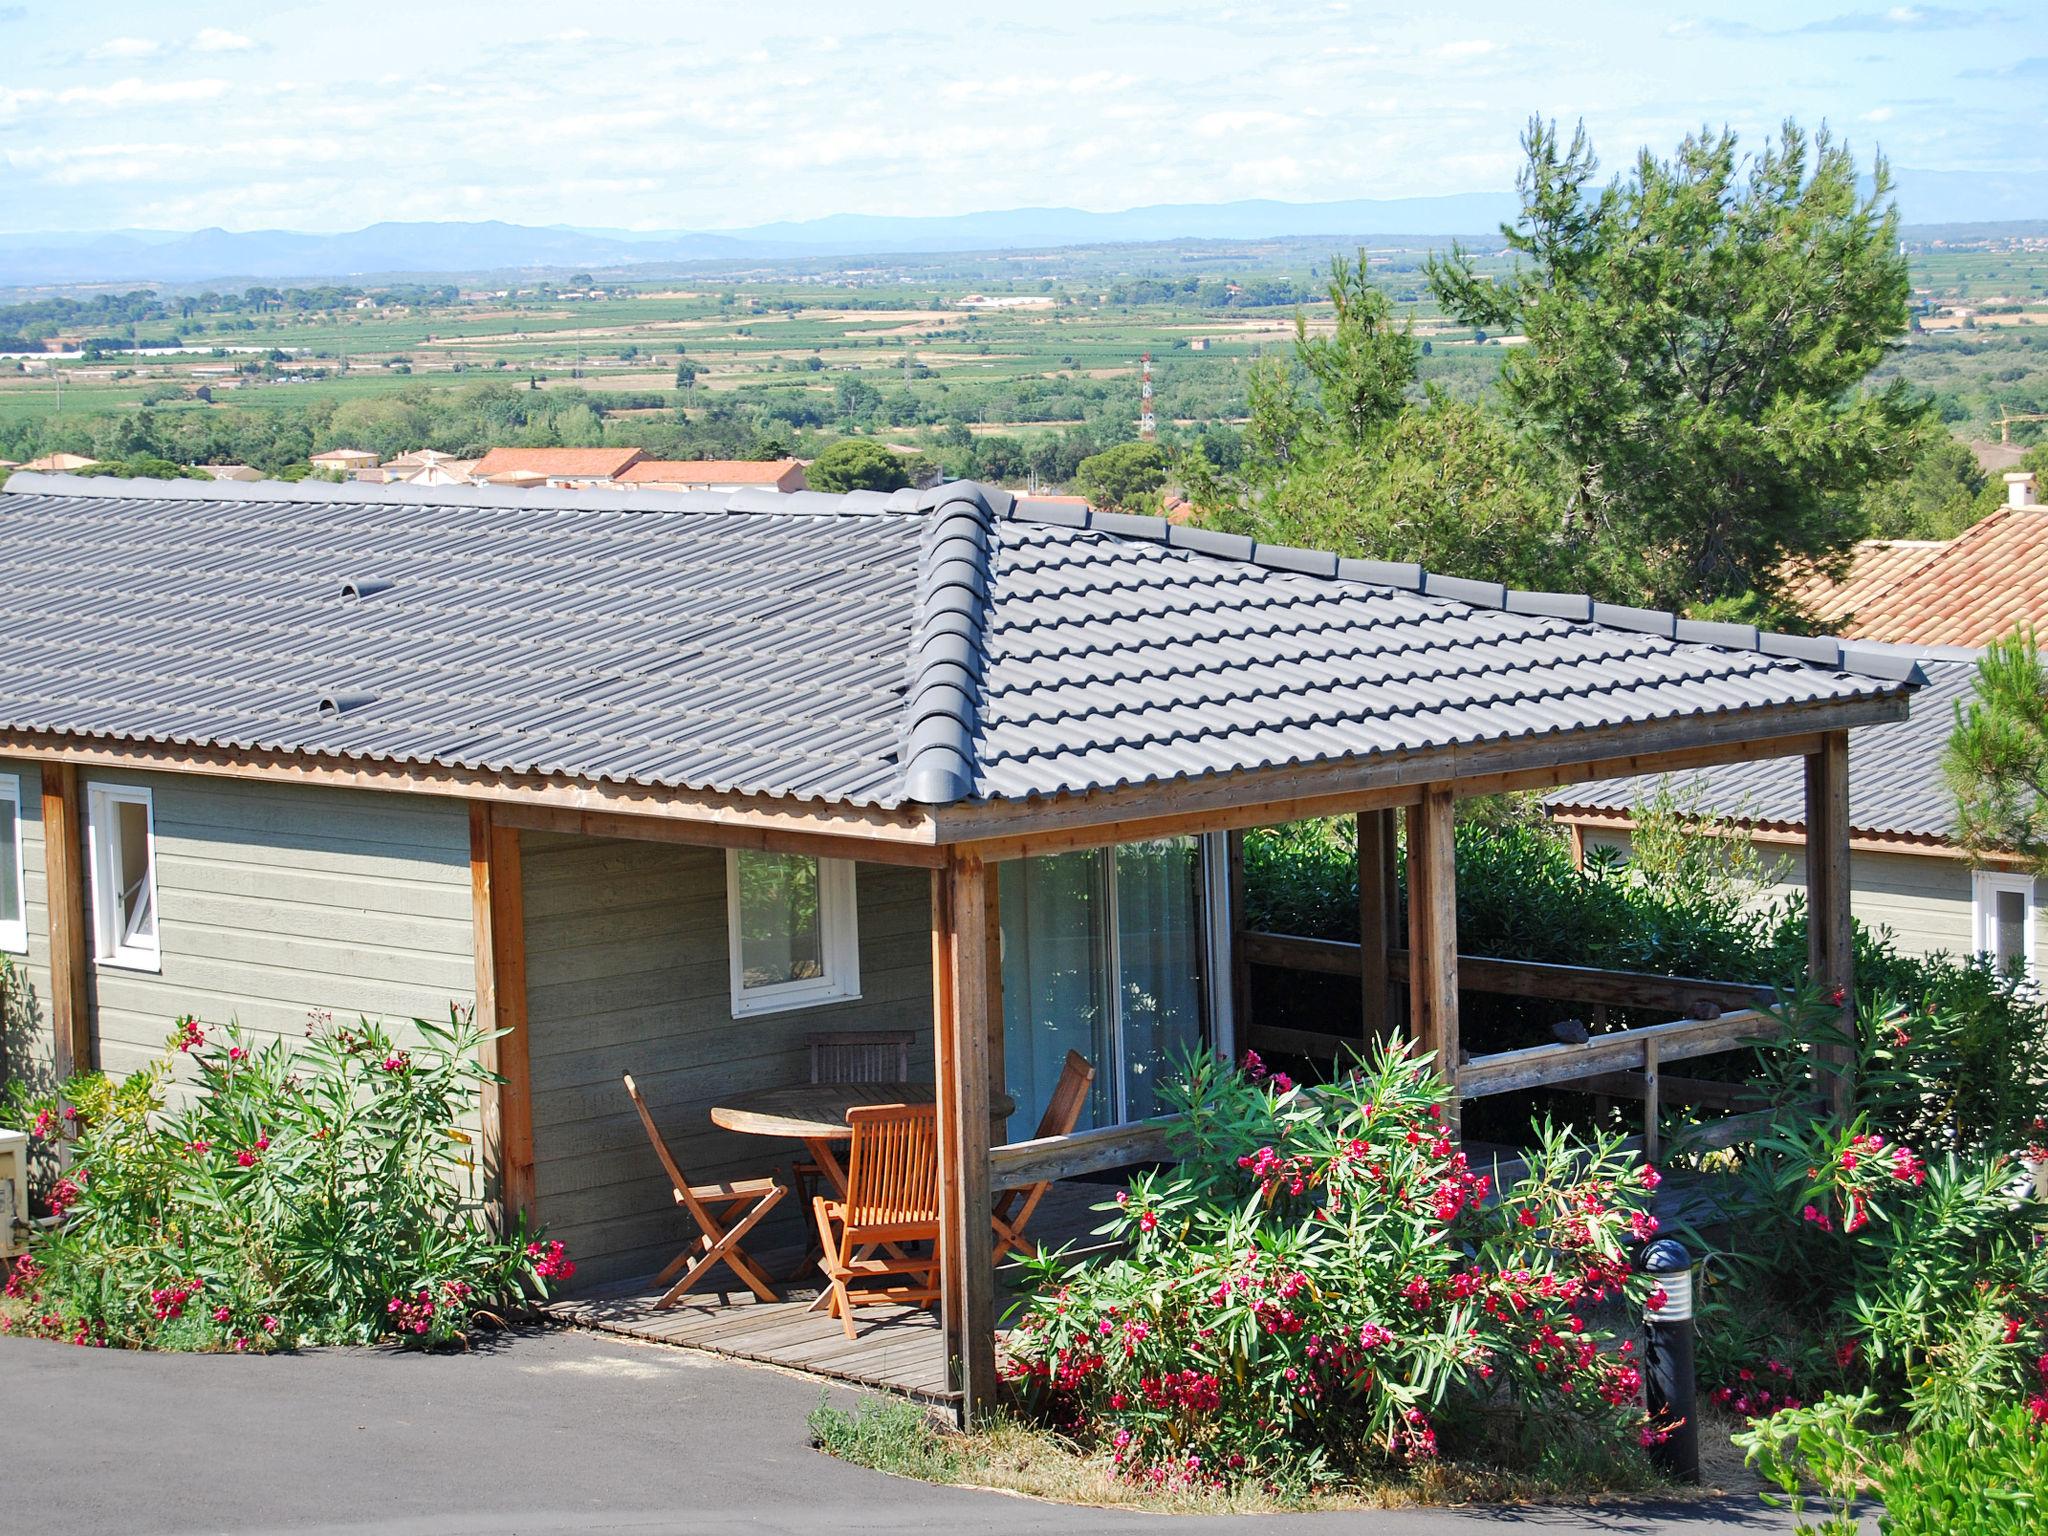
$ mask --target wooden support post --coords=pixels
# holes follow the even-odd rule
[[[77,768],[69,763],[45,762],[42,766],[42,822],[49,946],[49,1017],[53,1032],[53,1071],[58,1082],[93,1066],[92,1021],[87,962],[88,937],[83,866],[85,840]]]
[[[1380,810],[1358,812],[1356,844],[1361,971],[1362,1045],[1386,1038],[1394,1031],[1396,1015],[1389,973],[1389,954],[1398,899],[1392,876],[1392,845],[1395,834],[1392,811]]]
[[[985,866],[986,917],[985,921],[989,984],[987,992],[988,1079],[991,1101],[1000,1096],[1007,1096],[1006,1041],[1002,994],[1002,944],[998,868],[994,863]],[[1007,1120],[992,1111],[990,1119],[990,1145],[999,1145],[1008,1141]]]
[[[1231,1009],[1240,1054],[1248,1043],[1251,1020],[1249,992],[1249,964],[1243,939],[1246,928],[1244,905],[1246,884],[1245,875],[1244,830],[1233,830],[1226,834],[1227,862],[1227,898],[1229,910],[1228,960]]]
[[[1644,1041],[1644,1111],[1643,1154],[1646,1161],[1654,1163],[1660,1153],[1661,1092],[1660,1047],[1655,1039]]]
[[[475,1022],[486,1031],[507,1031],[480,1047],[481,1064],[501,1080],[485,1083],[481,1095],[483,1173],[487,1206],[502,1231],[515,1219],[534,1215],[535,1182],[520,834],[518,828],[495,824],[488,804],[472,804],[470,811],[472,898],[475,969]]]
[[[1583,825],[1573,821],[1567,828],[1571,863],[1574,870],[1584,872],[1586,861],[1585,833]]]
[[[1835,1116],[1846,1120],[1853,1107],[1856,1044],[1850,861],[1850,828],[1847,731],[1826,732],[1819,748],[1805,759],[1809,962],[1810,979],[1825,995],[1840,994],[1840,1038],[1818,1047],[1818,1084]]]
[[[934,875],[932,932],[940,1187],[942,1324],[963,1426],[993,1408],[996,1402],[995,1307],[989,1152],[989,1004],[1000,978],[989,942],[990,869],[974,854],[960,854]]]
[[[1453,798],[1448,788],[1431,786],[1420,802],[1407,809],[1409,937],[1410,1035],[1420,1049],[1433,1053],[1437,1070],[1455,1086],[1459,1063],[1458,972]]]

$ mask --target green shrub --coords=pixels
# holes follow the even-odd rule
[[[1120,1251],[1070,1267],[1058,1254],[1035,1261],[1032,1294],[1008,1339],[1008,1371],[1029,1405],[1111,1453],[1123,1476],[1166,1488],[1261,1483],[1290,1489],[1360,1469],[1420,1462],[1479,1438],[1482,1423],[1574,1420],[1623,1448],[1657,1432],[1644,1423],[1633,1344],[1612,1346],[1587,1320],[1595,1304],[1642,1306],[1649,1282],[1631,1273],[1626,1247],[1656,1230],[1645,1209],[1655,1177],[1609,1141],[1586,1143],[1545,1131],[1529,1156],[1531,1175],[1497,1200],[1447,1134],[1449,1093],[1424,1061],[1389,1048],[1327,1088],[1309,1090],[1200,1057],[1165,1095],[1187,1120],[1172,1133],[1177,1170],[1138,1176],[1107,1210]]]
[[[481,1309],[504,1307],[574,1271],[557,1244],[491,1236],[462,1187],[473,1170],[466,1130],[486,1074],[476,1059],[483,1033],[458,1014],[445,1026],[415,1020],[422,1045],[402,1049],[377,1025],[316,1023],[305,1042],[253,1047],[237,1028],[213,1037],[195,1018],[180,1019],[161,1060],[121,1081],[82,1075],[36,1109],[29,1125],[40,1139],[71,1138],[67,1165],[47,1196],[62,1224],[38,1236],[8,1284],[0,1326],[83,1343],[178,1349],[261,1349],[301,1343],[364,1343],[388,1336],[430,1345],[458,1337]],[[188,1057],[197,1073],[177,1109],[166,1107],[173,1061]]]
[[[1863,1527],[1853,1506],[1860,1498],[1880,1501],[1877,1528],[1886,1536],[2035,1536],[2048,1525],[2048,1400],[2037,1411],[2013,1405],[1981,1419],[1950,1416],[1909,1436],[1870,1429],[1875,1403],[1869,1395],[1834,1398],[1776,1415],[1737,1437],[1752,1463],[1784,1496],[1769,1500],[1804,1514],[1810,1487],[1818,1487],[1824,1509],[1822,1536],[1855,1536]]]
[[[1700,1300],[1701,1381],[1716,1401],[1742,1415],[1762,1415],[1830,1391],[1871,1391],[1886,1407],[1907,1409],[1915,1423],[1986,1412],[2042,1386],[2037,1362],[2048,1352],[2048,1251],[2038,1232],[2048,1213],[2030,1197],[2018,1157],[2007,1152],[1950,1146],[1923,1154],[1896,1127],[1940,1122],[1917,1111],[1945,1079],[1925,1055],[1954,1031],[1934,1013],[1911,1014],[1878,1001],[1861,1013],[1857,1115],[1845,1126],[1815,1117],[1811,1109],[1811,1046],[1837,1026],[1838,1010],[1809,990],[1778,1006],[1780,1032],[1763,1051],[1759,1088],[1775,1111],[1770,1128],[1740,1151],[1720,1194],[1727,1234]]]

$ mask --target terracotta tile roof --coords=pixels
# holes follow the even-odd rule
[[[605,479],[614,478],[644,457],[642,450],[635,448],[520,448],[501,447],[492,449],[476,463],[473,473],[482,478],[520,470],[552,477]]]
[[[777,485],[801,467],[796,459],[784,459],[770,461],[700,460],[676,461],[641,459],[617,477],[624,484],[661,483],[688,484]]]
[[[1902,644],[1983,647],[2023,623],[2048,624],[2048,507],[2003,507],[1947,543],[1878,543],[1862,546],[1846,580],[1837,586],[1820,580],[1810,593],[1795,593],[1808,610],[1842,636]]]
[[[1839,583],[1818,571],[1806,573],[1788,585],[1785,593],[1824,629],[1836,630],[1853,615],[1863,612],[1870,599],[1947,547],[1942,540],[1867,540],[1856,544],[1849,570]]]

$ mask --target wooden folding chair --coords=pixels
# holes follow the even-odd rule
[[[823,1032],[807,1036],[811,1084],[907,1083],[910,1075],[909,1052],[917,1036],[909,1031],[870,1032]],[[820,1187],[824,1171],[810,1158],[798,1158],[791,1163],[792,1182],[801,1204],[808,1207]]]
[[[1069,1135],[1078,1125],[1096,1070],[1079,1052],[1070,1050],[1036,1133],[1037,1138]],[[999,1263],[1012,1251],[1030,1257],[1037,1253],[1037,1245],[1023,1235],[1023,1230],[1049,1187],[1050,1180],[1001,1192],[996,1199],[992,1215],[995,1260]]]
[[[783,1197],[787,1190],[772,1177],[692,1186],[684,1176],[658,1130],[631,1074],[624,1074],[624,1084],[660,1162],[669,1177],[676,1202],[687,1211],[699,1235],[656,1276],[656,1285],[665,1285],[680,1271],[685,1271],[656,1303],[657,1308],[672,1308],[708,1270],[723,1263],[763,1302],[779,1300],[778,1293],[741,1247],[740,1241]]]
[[[847,1113],[852,1135],[847,1167],[848,1191],[844,1201],[815,1196],[813,1209],[824,1255],[818,1265],[828,1280],[827,1311],[841,1319],[846,1338],[856,1338],[853,1311],[858,1305],[930,1305],[938,1299],[939,1184],[935,1105],[856,1106]],[[929,1244],[929,1251],[919,1256],[902,1251],[913,1244]],[[877,1288],[855,1282],[883,1281]]]

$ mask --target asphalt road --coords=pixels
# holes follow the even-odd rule
[[[1171,1517],[1067,1507],[889,1477],[839,1463],[808,1448],[803,1421],[821,1389],[807,1380],[684,1351],[566,1332],[518,1334],[481,1353],[433,1357],[385,1350],[334,1350],[256,1358],[93,1351],[38,1341],[0,1339],[0,1400],[7,1412],[0,1452],[0,1525],[83,1536],[181,1536],[185,1533],[326,1533],[387,1536],[553,1533],[773,1532],[798,1536],[915,1531],[1041,1536],[1045,1533],[1229,1532],[1467,1536],[1508,1526],[1535,1536],[1582,1531],[1634,1536],[1785,1532],[1790,1524],[1748,1497],[1665,1508],[1436,1510],[1265,1517]]]

